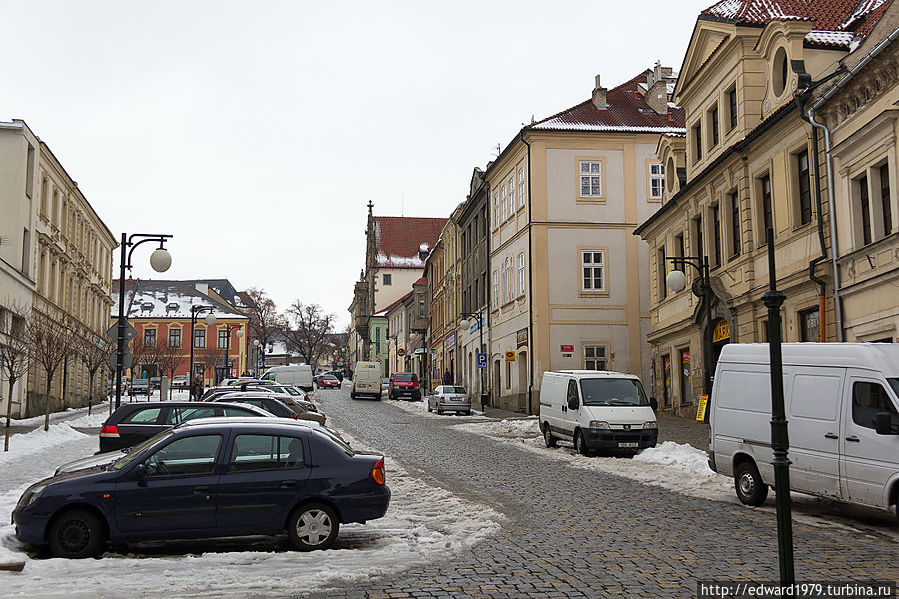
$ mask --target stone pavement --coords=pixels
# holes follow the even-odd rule
[[[776,521],[770,512],[747,508],[736,502],[717,502],[699,499],[612,475],[567,466],[547,456],[450,427],[459,420],[431,418],[405,412],[387,402],[352,402],[345,390],[322,393],[317,399],[335,426],[388,455],[388,485],[390,458],[400,461],[408,471],[450,491],[501,512],[507,519],[497,534],[459,554],[449,554],[424,567],[415,567],[311,597],[384,599],[395,597],[445,598],[694,597],[698,579],[777,580]],[[896,580],[897,544],[892,537],[845,527],[812,526],[795,522],[796,574],[800,580]],[[662,421],[672,437],[695,438],[705,425]]]

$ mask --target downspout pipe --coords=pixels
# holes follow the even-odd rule
[[[534,413],[532,404],[533,396],[534,370],[534,348],[533,325],[534,319],[533,290],[533,265],[535,261],[533,254],[533,239],[532,212],[531,208],[533,199],[532,194],[531,164],[530,160],[531,152],[531,147],[524,137],[524,128],[518,137],[527,147],[527,192],[528,236],[528,313],[529,317],[528,326],[528,355],[529,365],[528,370],[529,374],[528,391],[528,413]]]
[[[847,84],[855,75],[899,36],[899,28],[896,28],[842,77],[809,108],[807,112],[808,120],[813,126],[822,130],[824,134],[828,189],[829,218],[831,230],[831,255],[833,275],[835,314],[837,341],[841,343],[844,339],[842,311],[840,297],[840,285],[838,265],[838,237],[835,216],[835,206],[831,133],[827,126],[817,121],[814,113],[841,88]]]

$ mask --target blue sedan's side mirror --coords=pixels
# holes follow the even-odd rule
[[[143,463],[139,463],[135,469],[135,474],[137,478],[146,478],[148,475],[148,471],[146,465]]]

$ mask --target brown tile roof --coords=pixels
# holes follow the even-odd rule
[[[818,46],[837,46],[848,47],[855,35],[862,40],[869,34],[892,0],[723,0],[702,11],[701,15],[744,25],[764,25],[777,20],[800,20],[813,22],[815,28],[807,37],[807,44]]]
[[[638,89],[641,84],[645,84],[647,76],[652,72],[647,69],[629,81],[607,91],[607,108],[600,110],[594,105],[591,99],[531,125],[527,128],[538,130],[593,131],[664,133],[683,133],[685,127],[684,110],[670,103],[667,115],[658,115],[647,105]]]
[[[374,216],[375,254],[375,266],[383,268],[424,268],[424,261],[419,255],[420,250],[429,251],[434,247],[448,218],[402,217]]]

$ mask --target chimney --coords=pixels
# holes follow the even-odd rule
[[[657,60],[653,72],[647,76],[647,90],[644,97],[646,104],[655,112],[660,115],[666,115],[668,111],[668,99],[667,80],[672,77],[672,68],[662,67],[660,62]]]
[[[600,80],[600,76],[598,73],[595,78],[595,87],[592,93],[592,100],[594,105],[597,109],[604,110],[608,108],[607,99],[607,88],[601,87]]]

